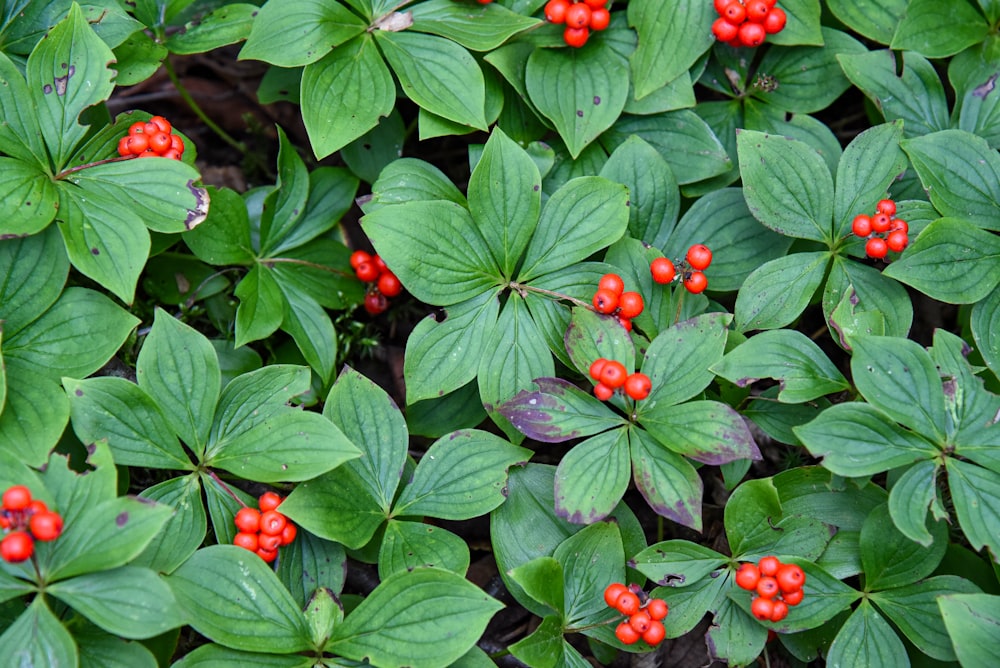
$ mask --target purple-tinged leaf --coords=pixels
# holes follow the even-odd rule
[[[760,460],[761,455],[751,433],[740,415],[727,405],[713,401],[693,401],[675,406],[659,406],[642,414],[641,423],[657,441],[677,453],[706,464],[718,465],[741,459]]]
[[[500,407],[498,412],[529,438],[544,442],[555,443],[577,438],[589,436],[622,424],[624,420],[591,395],[572,384],[559,378],[536,378],[534,382],[539,391],[522,391]]]
[[[635,482],[642,495],[657,514],[699,531],[702,527],[702,514],[701,507],[703,484],[696,470],[686,459],[663,446],[642,430],[634,429],[629,434]]]

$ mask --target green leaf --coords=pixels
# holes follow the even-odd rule
[[[761,333],[752,337],[726,354],[722,361],[711,367],[711,371],[742,387],[762,378],[773,378],[781,385],[777,400],[790,403],[800,403],[848,389],[850,386],[838,369],[812,340],[795,330],[775,330]]]
[[[321,0],[297,0],[293,4],[274,0],[264,4],[258,11],[254,19],[251,31],[239,55],[239,59],[255,59],[286,67],[302,66],[317,61],[333,49],[366,29],[365,22],[338,2],[325,2]]]
[[[947,100],[939,77],[932,64],[919,54],[911,52],[899,53],[889,50],[864,53],[842,54],[837,57],[846,76],[871,99],[883,114],[887,121],[904,120],[903,132],[906,136],[917,137],[949,128],[950,124]],[[902,69],[897,59],[903,59]]]
[[[893,50],[909,50],[916,51],[929,58],[940,58],[950,56],[982,41],[987,35],[989,28],[983,16],[965,0],[910,0],[906,13],[897,28],[890,45]],[[941,12],[946,12],[949,18],[947,31],[940,30],[940,22]]]
[[[250,34],[255,18],[260,8],[250,3],[233,3],[219,7],[195,20],[187,22],[181,30],[170,35],[165,42],[169,52],[182,55],[202,53],[244,40]]]
[[[738,294],[735,307],[735,326],[738,331],[745,332],[756,329],[774,329],[786,326],[795,320],[807,306],[825,274],[830,258],[828,253],[820,251],[794,253],[763,264],[748,276]]]
[[[464,576],[470,564],[469,548],[464,539],[445,529],[427,524],[392,519],[388,522],[378,555],[378,564],[379,576],[383,580],[394,573],[408,571],[418,568],[439,568]]]
[[[532,452],[516,446],[494,435],[478,430],[456,431],[435,442],[422,457],[409,483],[405,487],[393,507],[394,515],[426,515],[446,519],[468,519],[488,512],[504,501],[503,489],[507,480],[507,468],[516,463],[527,461]]]
[[[272,571],[260,558],[244,549],[233,545],[214,545],[198,551],[166,579],[195,630],[212,640],[234,649],[272,653],[293,653],[311,648],[309,633],[303,613]]]
[[[944,625],[951,639],[955,654],[963,666],[972,667],[985,667],[991,665],[996,658],[992,649],[1000,638],[1000,596],[993,596],[985,594],[949,594],[937,599]]]
[[[471,50],[483,52],[493,50],[518,33],[541,24],[539,20],[511,10],[499,4],[489,4],[479,7],[457,5],[451,0],[433,0],[417,4],[410,10],[413,18],[412,30],[435,34],[449,39]]]
[[[629,4],[627,8],[628,24],[638,32],[638,46],[630,59],[636,99],[642,99],[684,73],[713,45],[713,39],[704,28],[717,16],[707,4],[698,0],[669,0],[665,2],[654,0],[641,0]]]
[[[916,463],[905,471],[893,485],[889,498],[889,511],[895,526],[903,535],[925,547],[930,547],[935,540],[926,527],[928,506],[936,500],[936,479],[939,465],[933,461],[925,460]]]
[[[884,198],[890,185],[907,169],[906,155],[898,147],[904,128],[904,123],[896,121],[872,127],[855,137],[845,150],[837,170],[834,209],[834,228],[835,236],[847,235],[853,218],[860,213],[871,211],[871,202]]]
[[[834,194],[833,180],[823,160],[813,148],[803,142],[784,137],[747,130],[738,130],[737,139],[740,170],[744,186],[744,194],[751,212],[763,225],[783,235],[819,241],[830,241]]]
[[[323,382],[327,383],[333,373],[337,355],[337,335],[328,313],[310,296],[299,291],[296,286],[286,286],[280,280],[278,284],[285,298],[286,306],[282,328],[291,335],[305,359]]]
[[[11,337],[47,310],[61,296],[69,268],[68,258],[61,250],[61,240],[55,229],[50,228],[36,235],[5,240],[0,245],[0,267],[4,268],[0,276],[0,317],[3,321],[3,331],[5,339]]]
[[[820,22],[822,10],[819,0],[785,0],[782,5],[787,15],[787,23],[784,29],[778,33],[767,37],[768,42],[785,46],[804,45],[821,46],[823,42],[823,35]]]
[[[823,458],[823,466],[836,474],[851,477],[871,475],[921,460],[932,458],[939,452],[932,444],[920,436],[902,428],[880,411],[868,404],[853,402],[836,405],[826,409],[814,420],[804,425],[793,427],[793,431],[813,456]]]
[[[218,402],[210,438],[213,443],[219,443],[252,429],[256,422],[290,410],[287,405],[291,399],[308,391],[310,386],[310,373],[307,367],[284,364],[272,364],[263,368],[240,375],[230,382],[223,390]]]
[[[58,191],[48,175],[41,171],[38,166],[18,159],[0,157],[0,189],[7,194],[0,204],[0,216],[3,222],[0,226],[0,234],[18,236],[35,234],[45,228],[53,219],[58,208]]]
[[[840,629],[828,652],[827,664],[832,667],[863,666],[878,666],[886,668],[908,668],[910,664],[904,645],[892,628],[867,599],[863,600]]]
[[[615,318],[599,315],[590,308],[576,307],[572,310],[570,323],[565,332],[565,346],[574,365],[581,373],[588,373],[590,365],[598,358],[618,361],[630,372],[635,366],[635,347],[629,335]]]
[[[191,474],[165,481],[147,488],[139,496],[173,508],[174,513],[141,554],[129,562],[133,566],[145,566],[158,572],[170,573],[190,557],[201,545],[205,538],[207,527],[207,521],[198,475]]]
[[[974,303],[986,297],[1000,282],[1000,276],[994,271],[1000,258],[1000,241],[995,234],[982,230],[966,219],[940,218],[926,227],[898,261],[891,264],[884,273],[941,301],[961,304]]]
[[[318,537],[308,532],[299,532],[295,540],[281,550],[281,558],[278,563],[277,574],[285,586],[292,594],[298,604],[304,609],[317,591],[324,589],[331,592],[340,592],[343,588],[346,575],[346,554],[342,545]]]
[[[617,580],[621,572],[621,566],[625,558],[621,535],[616,522],[605,521],[590,525],[564,540],[554,551],[553,557],[561,564],[564,578],[565,622],[568,627],[584,627],[607,620],[607,605],[603,598],[603,592],[608,584]]]
[[[954,458],[948,458],[945,463],[948,474],[948,484],[958,519],[964,533],[974,550],[979,550],[987,546],[995,559],[1000,553],[1000,532],[1000,508],[997,503],[1000,498],[1000,475],[994,472]]]
[[[237,264],[250,264],[255,256],[250,237],[250,226],[246,206],[241,196],[231,189],[209,187],[207,191],[212,203],[206,220],[194,229],[184,233],[183,238],[185,243],[197,257],[212,265]]]
[[[901,146],[908,155],[932,203],[942,214],[963,219],[989,230],[1000,231],[1000,158],[984,139],[961,130],[941,130],[943,131],[903,141]]]
[[[124,566],[111,570],[86,574],[52,584],[46,591],[69,605],[109,633],[132,639],[148,638],[180,626],[184,623],[170,587],[151,570],[133,566]]]
[[[589,436],[622,424],[622,417],[610,410],[606,405],[571,383],[558,378],[535,378],[534,383],[539,390],[533,391],[523,390],[500,407],[500,413],[522,433],[535,440],[553,443]]]
[[[553,668],[563,662],[563,629],[562,620],[559,615],[550,615],[545,617],[535,630],[526,637],[509,646],[510,653],[525,664],[539,668]],[[559,564],[548,558],[543,558],[553,562]]]
[[[275,186],[267,196],[261,213],[259,226],[261,255],[269,255],[274,247],[281,243],[286,235],[298,222],[304,211],[309,192],[309,173],[304,163],[280,126],[278,130],[279,151],[277,162],[277,174]]]
[[[970,325],[977,348],[987,365],[997,377],[1000,377],[1000,283],[992,292],[973,306],[970,315]]]
[[[95,626],[91,625],[76,629],[73,638],[77,645],[80,657],[80,665],[84,668],[158,668],[157,658],[145,645],[120,638],[107,633]],[[159,638],[169,638],[172,634],[168,632]]]
[[[488,245],[467,209],[448,201],[432,201],[410,201],[395,206],[380,208],[363,216],[362,226],[378,253],[399,277],[404,286],[418,299],[431,304],[447,306],[479,295],[501,281],[499,269]]]
[[[907,337],[913,318],[913,307],[909,294],[901,284],[885,276],[875,268],[846,258],[840,255],[835,255],[823,292],[823,310],[828,321],[832,320],[838,305],[843,307],[842,313],[853,318],[856,325],[853,331],[837,330],[838,342],[846,349],[850,348],[849,341],[858,334],[886,335],[897,337]],[[877,329],[870,329],[873,321],[877,323]]]
[[[706,634],[706,641],[712,658],[725,660],[728,665],[748,665],[763,651],[767,636],[766,630],[762,627],[750,616],[745,614],[733,600],[728,598],[720,598],[714,612],[713,623]]]
[[[629,431],[631,457],[636,485],[649,505],[658,514],[700,532],[702,525],[701,505],[703,490],[703,484],[696,470],[685,458],[671,451],[640,429],[633,429]]]
[[[59,440],[69,419],[70,410],[68,400],[56,381],[40,376],[36,367],[16,361],[4,359],[6,378],[6,391],[5,404],[0,415],[0,444],[16,444],[12,451],[21,461],[36,466],[44,465],[50,451]]]
[[[631,475],[631,462],[629,457],[628,434],[626,429],[615,429],[590,438],[574,446],[561,460],[557,468],[554,491],[555,497],[555,511],[558,516],[576,524],[591,524],[608,516],[622,498],[627,488]]]
[[[28,58],[26,69],[27,86],[33,102],[39,126],[53,163],[58,169],[67,162],[74,148],[87,133],[89,126],[80,124],[78,120],[84,110],[107,99],[113,89],[114,72],[107,65],[115,59],[111,50],[94,32],[84,17],[79,5],[73,4],[65,18],[49,31],[45,38],[41,40]]]
[[[667,405],[661,402],[644,411],[641,417],[641,424],[657,441],[679,454],[699,462],[712,465],[720,465],[741,459],[760,460],[761,455],[750,431],[740,415],[727,405],[716,401],[702,400],[673,405]]]
[[[745,482],[738,487],[730,497],[725,506],[724,518],[726,534],[733,555],[741,555],[750,546],[761,541],[760,537],[773,535],[774,531],[771,522],[782,518],[782,508],[778,493],[771,479],[758,479]]]
[[[827,5],[830,11],[842,22],[856,32],[871,40],[879,43],[886,44],[891,40],[898,24],[905,12],[909,0],[883,0],[879,2],[860,2],[856,0],[827,0]]]
[[[44,597],[38,596],[25,611],[10,624],[0,636],[0,640],[8,657],[20,665],[33,666],[46,666],[46,668],[76,668],[79,664],[78,651],[72,637],[65,627],[46,605]]]
[[[21,69],[3,52],[0,56],[0,108],[3,114],[4,123],[0,128],[0,151],[14,158],[29,163],[38,163],[40,167],[45,165],[45,152],[38,120],[33,104],[24,104],[24,101],[32,99]]]
[[[930,575],[937,567],[944,555],[947,545],[947,528],[943,522],[934,522],[930,527],[932,542],[930,546],[926,547],[909,539],[896,529],[892,522],[888,505],[882,505],[875,509],[866,520],[861,532],[860,541],[861,557],[865,580],[866,590],[888,589],[914,583]]]
[[[306,657],[298,655],[250,653],[232,649],[211,643],[207,643],[186,654],[178,661],[172,664],[170,668],[213,668],[220,665],[243,666],[250,668],[314,668],[316,664],[314,657]]]
[[[255,264],[240,282],[234,293],[240,302],[236,315],[235,347],[240,347],[250,342],[267,338],[282,324],[285,304],[280,287],[271,271],[261,264]]]
[[[320,476],[297,485],[281,505],[281,512],[308,531],[329,540],[338,542],[350,549],[358,549],[367,544],[389,514],[388,509],[383,507],[368,483],[360,474],[353,462],[348,463]],[[402,476],[402,466],[398,473]]]
[[[358,178],[345,168],[324,166],[308,171],[308,194],[303,211],[297,214],[294,208],[289,213],[295,224],[282,235],[282,239],[272,248],[272,255],[302,247],[315,239],[335,227],[346,212],[353,206],[359,183]],[[345,252],[345,269],[348,256]]]
[[[425,161],[414,158],[401,158],[390,163],[380,172],[378,180],[372,184],[372,199],[362,204],[363,212],[368,213],[382,206],[412,201],[433,200],[447,200],[466,207],[466,199],[458,189],[440,169]]]
[[[160,308],[156,310],[152,328],[144,343],[136,362],[137,383],[153,398],[177,435],[196,451],[203,452],[207,442],[217,399],[221,388],[221,373],[217,356],[213,347],[205,337],[192,328],[171,316]]]
[[[395,666],[411,666],[415,668],[446,666],[466,653],[481,635],[489,619],[503,606],[460,576],[434,568],[422,568],[390,575],[337,627],[327,649],[345,657],[356,660],[367,659],[370,663],[388,668]]]
[[[686,540],[669,540],[654,544],[633,557],[630,561],[637,569],[660,586],[671,587],[684,587],[697,584],[727,562],[727,558],[714,550]]]
[[[680,195],[676,178],[667,161],[648,143],[638,136],[633,136],[617,147],[601,170],[600,175],[612,181],[624,184],[628,189],[630,199],[628,232],[629,236],[655,246],[661,246],[670,234],[676,222],[680,206]]]
[[[595,45],[578,49],[535,49],[528,58],[525,79],[527,91],[532,103],[541,115],[550,120],[565,143],[571,156],[576,159],[587,146],[619,118],[628,96],[628,69],[622,60]]]
[[[560,634],[562,629],[561,622],[565,609],[564,574],[562,564],[553,557],[543,556],[527,562],[511,570],[508,575],[523,589],[525,593],[536,601],[547,606],[558,614]]]
[[[404,94],[423,109],[457,123],[484,130],[487,126],[484,114],[485,98],[485,83],[481,69],[469,52],[454,42],[438,36],[406,31],[395,32],[376,30],[374,35],[386,60],[397,76]]]

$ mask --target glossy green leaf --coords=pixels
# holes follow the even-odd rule
[[[628,23],[638,32],[639,44],[630,60],[636,98],[641,99],[685,73],[713,43],[712,35],[703,28],[718,16],[707,4],[698,0],[640,0],[627,5]]]
[[[145,645],[108,634],[95,626],[87,626],[82,629],[76,629],[73,638],[77,645],[80,657],[80,667],[87,668],[157,668],[157,658]],[[159,638],[169,638],[172,633],[168,632]]]
[[[209,186],[207,191],[211,201],[208,217],[201,225],[183,235],[185,243],[197,257],[210,264],[216,265],[227,264],[247,264],[253,261],[255,253],[251,244],[249,222],[245,203],[238,193],[227,188],[216,189]]]
[[[565,621],[568,626],[585,626],[606,620],[608,616],[607,605],[603,598],[603,592],[609,583],[616,581],[625,557],[620,532],[616,523],[604,521],[589,525],[562,542],[553,553],[555,560],[561,564],[564,578]]]
[[[285,304],[282,292],[272,272],[263,265],[258,264],[252,267],[249,273],[241,280],[234,293],[240,302],[236,315],[236,334],[235,345],[239,347],[247,343],[268,337],[282,324]]]
[[[944,555],[947,545],[947,528],[943,522],[934,522],[929,527],[932,537],[931,545],[926,547],[909,539],[896,529],[892,523],[888,504],[875,509],[866,520],[861,532],[860,543],[862,564],[865,576],[865,583],[868,590],[886,589],[912,584],[930,575],[937,567]]]
[[[829,649],[827,666],[845,668],[849,666],[876,665],[888,668],[907,668],[910,664],[904,645],[895,632],[885,619],[867,600],[863,600],[843,625]]]
[[[956,653],[946,626],[943,622],[939,601],[945,596],[979,593],[979,588],[967,580],[957,576],[945,575],[930,578],[914,584],[873,593],[871,600],[903,633],[913,644],[925,654],[940,661],[956,661]]]
[[[50,451],[59,440],[64,431],[70,415],[69,403],[63,390],[55,380],[39,376],[38,371],[33,365],[27,365],[15,360],[4,359],[6,382],[5,404],[0,415],[0,444],[17,444],[13,451],[21,461],[37,466],[44,465]]]
[[[313,479],[297,485],[281,505],[281,512],[296,523],[310,532],[331,541],[335,541],[351,549],[358,549],[367,544],[389,514],[388,509],[383,509],[377,496],[350,462]]]
[[[473,51],[490,51],[498,47],[516,34],[541,24],[537,19],[511,10],[501,4],[490,4],[480,7],[457,5],[451,0],[433,0],[416,4],[412,8],[413,25],[411,29],[418,32],[425,32],[445,37]]]
[[[973,306],[970,315],[970,322],[972,333],[978,349],[987,365],[996,376],[1000,377],[1000,284],[992,292]]]
[[[553,557],[543,556],[527,562],[511,570],[508,574],[524,591],[528,596],[559,614],[559,623],[560,636],[562,629],[561,619],[565,609],[564,576],[563,567],[561,563]]]
[[[372,185],[372,199],[360,202],[363,212],[368,213],[382,206],[412,201],[433,200],[448,200],[464,207],[467,203],[465,197],[441,170],[428,162],[414,158],[401,158],[390,163],[380,172],[379,177]]]
[[[254,18],[251,31],[239,55],[240,59],[255,59],[286,67],[302,66],[317,61],[334,48],[364,31],[366,23],[338,2],[324,2],[320,0],[297,0],[293,3],[284,3],[279,0],[264,3]]]
[[[629,215],[628,232],[630,236],[655,246],[662,245],[675,225],[680,207],[680,196],[676,177],[666,160],[648,143],[638,136],[632,136],[616,148],[601,171],[599,175],[625,185],[629,193]]]
[[[545,617],[535,630],[526,637],[509,646],[509,650],[512,655],[526,664],[540,668],[553,668],[558,665],[564,660],[563,651],[563,627],[561,617],[557,615],[550,615]],[[548,558],[544,558],[554,563],[559,564]]]
[[[755,329],[774,329],[788,325],[799,316],[808,304],[824,277],[830,257],[826,252],[817,252],[794,253],[763,264],[748,276],[737,297],[735,308],[735,325],[737,330],[744,332]]]
[[[938,464],[928,459],[916,463],[900,476],[893,486],[889,498],[889,511],[895,527],[910,540],[918,543],[926,548],[931,546],[935,539],[926,528],[928,507],[936,500],[936,480],[938,469]]]
[[[78,650],[69,632],[47,606],[44,597],[38,596],[24,612],[0,634],[0,640],[10,660],[29,666],[45,666],[49,668],[76,668],[79,664]]]
[[[570,383],[558,378],[537,378],[533,381],[538,390],[523,390],[500,407],[500,413],[522,433],[535,440],[554,443],[593,435],[622,424],[622,418],[593,396]]]
[[[178,661],[170,665],[174,668],[211,668],[221,665],[238,665],[250,668],[313,668],[316,664],[314,658],[296,655],[282,654],[266,654],[236,650],[212,643],[207,643],[186,654]]]
[[[190,21],[179,31],[169,36],[166,43],[171,53],[182,54],[191,54],[202,53],[246,39],[250,33],[255,18],[260,8],[250,3],[231,3],[217,8],[194,21]]]
[[[9,338],[38,317],[56,301],[62,292],[69,268],[65,253],[61,251],[61,240],[57,231],[49,227],[45,232],[27,237],[5,240],[0,245],[0,265],[3,269],[0,285],[0,317],[3,321],[3,338]]]
[[[302,293],[293,286],[286,287],[279,282],[287,305],[282,324],[282,329],[290,334],[305,359],[323,382],[328,382],[333,373],[337,355],[337,335],[328,313],[311,297]]]
[[[728,405],[716,401],[700,400],[674,405],[663,404],[653,405],[642,413],[640,420],[643,427],[661,444],[686,457],[705,464],[719,465],[742,459],[760,460],[761,454],[750,431],[740,415]]]
[[[845,150],[837,172],[834,211],[835,236],[846,235],[855,215],[872,212],[871,202],[885,197],[889,187],[907,168],[906,156],[899,147],[905,124],[897,121],[872,127],[856,137]]]
[[[909,50],[916,51],[929,58],[940,58],[953,55],[972,45],[982,41],[987,35],[989,27],[983,17],[965,0],[910,0],[902,20],[898,26],[890,45],[893,50]],[[941,30],[940,18],[942,12],[946,12],[949,17],[948,30]]]
[[[822,301],[823,309],[828,321],[833,318],[838,306],[842,306],[840,322],[849,313],[854,320],[855,326],[852,331],[837,331],[838,341],[845,350],[851,346],[847,343],[852,337],[859,334],[883,335],[898,337],[906,337],[910,330],[913,318],[913,304],[905,288],[899,283],[890,279],[873,267],[836,255],[824,286]],[[878,329],[869,329],[873,321],[878,322]]]
[[[840,21],[865,37],[879,43],[886,44],[891,40],[897,26],[905,12],[909,0],[883,0],[879,2],[860,2],[856,0],[827,0],[827,5],[829,9]]]
[[[275,187],[270,192],[265,200],[259,223],[261,253],[268,256],[274,247],[278,245],[303,215],[309,192],[309,173],[303,161],[283,130],[278,126],[279,151],[277,161],[277,173]]]
[[[627,429],[616,429],[595,436],[575,445],[561,460],[557,468],[554,491],[556,515],[576,524],[591,524],[608,516],[623,497],[631,477],[631,464],[629,453]]]
[[[592,363],[599,358],[617,361],[623,365],[628,373],[635,368],[635,347],[629,336],[615,318],[602,316],[589,308],[577,307],[572,310],[570,323],[565,332],[565,346],[573,363],[581,373],[588,373]]]
[[[428,524],[396,520],[388,521],[378,556],[379,577],[384,579],[394,573],[408,571],[417,568],[439,568],[464,576],[470,564],[469,548],[464,539],[445,529]]]
[[[3,222],[0,226],[0,234],[21,236],[35,234],[48,226],[55,216],[58,206],[58,193],[50,178],[35,165],[14,158],[0,157],[0,188],[7,194],[0,206],[0,215]]]
[[[637,569],[660,586],[671,587],[684,587],[697,584],[726,563],[727,558],[714,550],[689,541],[676,539],[656,543],[633,557],[631,561]]]
[[[721,659],[732,665],[747,665],[763,651],[767,636],[766,630],[750,616],[745,614],[731,598],[722,598],[717,603],[717,608],[714,612],[713,623],[706,634],[706,642],[713,658]]]
[[[981,594],[948,594],[937,599],[944,625],[952,641],[955,653],[963,666],[987,667],[996,659],[992,649],[1000,638],[1000,596]]]
[[[317,590],[324,589],[331,592],[340,592],[343,588],[346,576],[346,554],[342,545],[318,537],[308,532],[298,532],[296,540],[281,549],[281,558],[276,571],[280,579],[296,600],[304,609]]]
[[[777,490],[771,479],[758,479],[742,483],[732,494],[726,504],[724,518],[726,534],[733,555],[741,555],[747,547],[761,541],[759,536],[774,534],[769,520],[776,520],[782,516],[782,509]]]
[[[1000,498],[1000,474],[950,457],[945,463],[948,474],[948,483],[958,520],[966,537],[974,549],[978,550],[986,546],[994,556],[1000,553],[1000,541],[998,531],[1000,527],[1000,508],[998,502]]]
[[[701,315],[679,323],[661,332],[647,348],[641,370],[650,378],[653,388],[649,396],[638,408],[641,415],[655,404],[673,405],[691,398],[699,393],[711,382],[713,374],[708,369],[722,358],[731,317],[727,314],[714,313]]]
[[[190,557],[204,541],[207,529],[207,519],[204,505],[201,497],[202,491],[198,475],[187,475],[168,480],[144,489],[139,497],[172,507],[174,513],[141,554],[129,562],[131,566],[144,566],[163,573],[170,573]]]
[[[0,56],[0,105],[3,111],[5,123],[0,129],[0,150],[7,155],[29,163],[35,162],[42,166],[45,152],[38,118],[32,105],[26,105],[22,102],[29,99],[30,93],[21,69],[11,59],[6,53]]]
[[[629,432],[631,456],[636,486],[656,513],[700,532],[702,525],[702,512],[701,507],[703,484],[694,467],[683,457],[668,449],[642,430],[634,429]]]

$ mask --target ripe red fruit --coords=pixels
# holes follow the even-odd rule
[[[159,131],[169,134],[173,128],[172,127],[169,121],[165,117],[157,115],[150,118],[148,121],[157,127]]]
[[[717,13],[721,16],[724,12],[727,6],[733,2],[739,1],[737,0],[714,0],[714,7]]]
[[[125,136],[120,139],[117,146],[117,151],[120,156],[124,156],[131,155],[129,148],[130,136]]]
[[[702,244],[695,244],[690,247],[686,255],[686,260],[693,269],[698,270],[704,270],[709,266],[712,260],[712,252],[708,247]]]
[[[614,607],[622,613],[622,614],[630,616],[636,613],[640,607],[640,602],[638,596],[630,591],[627,591],[620,595]]]
[[[0,558],[10,563],[15,563],[22,562],[32,557],[34,541],[26,531],[13,531],[5,536],[0,543]]]
[[[176,151],[180,154],[182,154],[184,150],[185,146],[183,141],[181,137],[175,134],[170,135],[171,139],[171,144],[170,148]]]
[[[397,276],[391,272],[385,271],[378,277],[377,286],[379,291],[388,298],[398,296],[402,291],[402,286]]]
[[[772,622],[778,622],[787,617],[789,609],[787,604],[781,600],[774,600],[772,610],[769,620]]]
[[[881,213],[872,216],[872,228],[875,233],[883,233],[889,230],[891,222],[891,217],[887,214]]]
[[[886,238],[886,245],[888,249],[894,252],[902,252],[908,244],[908,236],[906,232],[902,230],[895,230],[890,232]]]
[[[612,583],[605,588],[604,595],[604,599],[609,607],[615,607],[618,599],[622,594],[627,592],[628,588],[622,583]]]
[[[182,155],[177,151],[171,148],[159,155],[167,159],[180,160]]]
[[[625,292],[620,295],[619,301],[620,315],[625,318],[631,319],[637,316],[642,312],[644,305],[642,297],[638,292]]]
[[[890,199],[882,199],[877,203],[876,208],[877,212],[889,215],[890,217],[895,215],[897,207],[894,201]]]
[[[601,383],[612,389],[616,389],[623,386],[627,378],[627,374],[624,366],[619,362],[612,360],[608,360],[601,372]]]
[[[549,0],[545,6],[544,11],[544,15],[549,22],[556,24],[561,24],[565,22],[566,14],[571,5],[570,0]]]
[[[755,564],[747,562],[742,564],[737,571],[735,578],[736,585],[746,590],[755,590],[760,579],[760,573],[758,568]]]
[[[269,550],[277,550],[282,543],[281,533],[275,535],[262,533],[258,535],[258,549]]]
[[[684,286],[691,294],[698,294],[704,291],[707,287],[708,282],[707,279],[703,273],[699,271],[693,271],[687,279],[684,280]]]
[[[171,148],[171,135],[165,132],[159,131],[149,135],[148,143],[150,149],[157,153],[162,154]]]
[[[149,147],[148,136],[144,133],[138,133],[129,137],[128,146],[128,151],[134,155],[139,155],[145,152]]]
[[[759,560],[758,567],[761,575],[773,577],[776,573],[781,564],[781,563],[775,556],[765,556]]]
[[[774,602],[767,598],[758,597],[754,599],[751,605],[751,611],[755,618],[762,621],[769,621],[773,612]]]
[[[629,645],[636,643],[642,635],[634,629],[627,621],[622,621],[617,627],[615,631],[616,638],[624,644]]]
[[[160,131],[159,127],[155,123],[147,122],[143,124],[143,133],[149,135],[153,134]]]
[[[609,27],[611,18],[608,10],[602,7],[598,7],[593,9],[589,26],[592,29],[598,31],[603,31]]]
[[[129,135],[133,135],[143,133],[145,128],[145,122],[136,122],[131,124],[128,131]]]
[[[774,576],[783,594],[800,590],[804,584],[806,576],[804,572],[799,566],[792,564],[782,564]]]
[[[783,592],[782,599],[787,605],[792,606],[798,605],[803,600],[804,594],[803,589],[798,590],[785,593]]]
[[[666,284],[672,282],[676,275],[676,270],[671,260],[664,257],[654,259],[651,263],[650,270],[654,281],[659,284]]]
[[[628,332],[632,332],[632,326],[631,319],[623,316],[619,315],[618,319],[621,326]]]
[[[594,388],[594,395],[601,401],[608,401],[613,395],[615,390],[599,382]]]
[[[383,313],[388,307],[388,299],[381,293],[376,290],[366,293],[363,306],[366,311],[371,315],[377,315]]]
[[[241,532],[254,533],[258,532],[260,528],[261,513],[256,509],[248,507],[242,507],[236,514],[234,518],[235,525]]]
[[[284,515],[274,510],[269,510],[261,514],[260,519],[260,531],[262,534],[279,536],[287,524],[287,520]]]
[[[874,259],[882,259],[888,254],[888,246],[886,240],[876,237],[868,240],[865,247],[866,253],[868,256]]]
[[[741,44],[747,47],[756,47],[763,43],[766,37],[766,31],[763,25],[751,22],[745,22],[739,27],[738,38]]]
[[[293,542],[297,534],[297,529],[295,525],[290,522],[288,522],[280,535],[281,541],[281,545],[287,545]]]
[[[279,495],[271,490],[261,495],[258,500],[258,505],[261,511],[264,512],[276,509],[284,499]]]
[[[349,259],[349,263],[352,269],[356,270],[363,262],[372,262],[372,256],[367,252],[363,250],[356,250],[351,255]]]
[[[745,4],[746,10],[747,20],[758,23],[762,23],[769,12],[770,8],[764,0],[750,0]]]
[[[252,552],[256,552],[259,547],[258,538],[258,534],[251,532],[238,532],[235,536],[233,540],[234,545],[244,548]]]
[[[595,293],[592,301],[595,309],[598,313],[609,314],[615,311],[619,305],[619,296],[610,290],[606,289],[598,289]]]
[[[592,9],[584,3],[575,3],[566,10],[565,21],[567,27],[576,28],[584,28],[589,25],[592,13]]]
[[[890,222],[890,232],[898,230],[908,233],[908,224],[904,219],[893,218]]]
[[[358,279],[364,282],[375,282],[378,278],[380,273],[374,262],[363,262],[354,270]]]
[[[721,13],[721,17],[732,24],[738,26],[746,20],[747,15],[746,8],[739,2],[730,2]]]
[[[595,380],[600,380],[602,370],[607,361],[605,358],[598,358],[591,364],[588,371],[590,376]]]
[[[612,273],[603,275],[598,284],[598,289],[606,289],[620,296],[624,290],[624,281],[619,275]]]
[[[656,620],[651,622],[649,627],[642,635],[643,641],[650,645],[656,645],[663,641],[665,637],[665,629],[662,623]]]
[[[872,224],[871,217],[865,214],[859,214],[852,220],[852,231],[856,236],[864,238],[869,236],[872,232]]]
[[[36,513],[40,512],[49,511],[47,506],[42,500],[33,499],[30,503],[27,509],[29,513]]]
[[[636,401],[645,399],[649,394],[651,390],[651,381],[648,376],[640,372],[636,372],[627,377],[624,384],[624,392],[631,398]]]
[[[37,512],[32,515],[29,521],[29,528],[35,539],[44,542],[55,540],[61,534],[63,527],[63,518],[57,513],[46,510],[45,511]]]
[[[11,511],[19,511],[27,509],[31,503],[32,499],[30,490],[25,485],[13,485],[6,490],[2,496],[2,504],[4,509]]]
[[[668,605],[663,599],[653,598],[647,604],[646,609],[651,619],[657,621],[664,619],[668,615],[669,609]]]
[[[777,595],[779,592],[779,587],[775,578],[771,576],[762,576],[759,581],[756,588],[757,593],[762,597],[770,599]]]
[[[266,550],[259,548],[255,553],[266,562],[269,563],[273,562],[277,556],[277,550]]]
[[[712,25],[712,32],[716,39],[722,42],[728,43],[738,38],[739,27],[729,22],[723,18],[717,18]]]
[[[766,34],[775,34],[781,31],[785,27],[787,19],[786,13],[781,8],[772,6],[772,7],[765,18],[762,24]]]
[[[583,0],[585,4],[587,4],[592,9],[596,9],[601,8],[605,6],[608,0]]]
[[[589,37],[590,32],[588,28],[586,27],[579,28],[567,26],[563,33],[564,41],[567,45],[575,48],[579,48],[585,45]]]
[[[629,617],[629,624],[634,629],[641,634],[645,632],[649,627],[652,621],[648,613],[644,610],[641,609]]]

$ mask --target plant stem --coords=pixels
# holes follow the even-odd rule
[[[238,502],[242,508],[247,506],[232,490],[226,483],[222,481],[214,471],[210,469],[206,469],[207,474],[232,498]]]
[[[569,301],[579,306],[593,309],[592,305],[587,302],[562,293],[519,283],[513,281],[509,283],[509,287],[523,295],[526,292],[533,292],[551,297],[557,300],[562,300]]]
[[[168,58],[164,60],[164,67],[170,79],[180,96],[201,121],[225,142],[245,155],[247,152],[246,146],[241,142],[237,140],[230,135],[210,118],[198,104],[184,86],[177,75],[170,58]]]
[[[139,156],[135,155],[128,155],[126,156],[119,156],[83,164],[68,168],[57,174],[52,178],[55,180],[61,180],[72,174],[94,166],[133,159]]]
[[[308,261],[294,258],[269,258],[261,260],[261,264],[268,266],[279,263],[286,263],[304,266],[329,273],[345,277],[352,275],[348,272]]]

